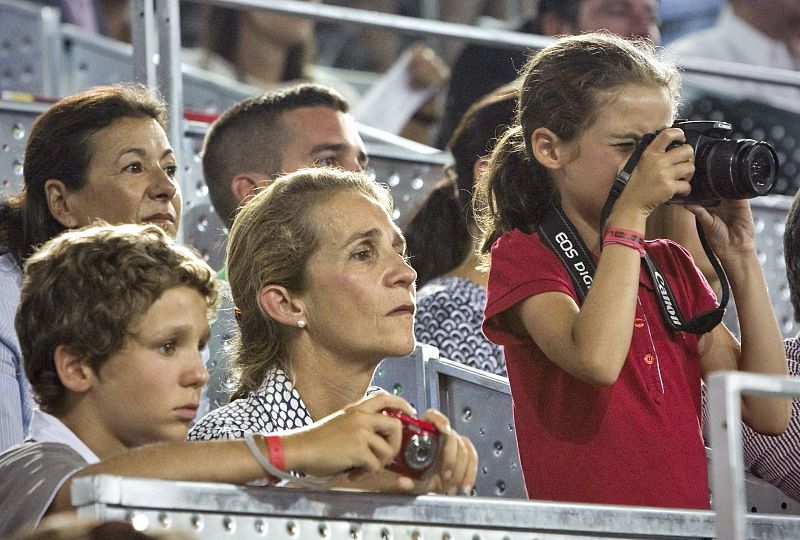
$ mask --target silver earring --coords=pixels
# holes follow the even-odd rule
[[[304,329],[306,326],[306,321],[302,320],[298,320],[297,322],[297,326],[302,329]]]

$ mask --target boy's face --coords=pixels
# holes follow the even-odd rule
[[[207,382],[208,374],[200,354],[209,337],[206,300],[196,289],[180,286],[167,290],[152,304],[142,318],[132,324],[127,344],[100,367],[91,389],[86,396],[96,421],[94,428],[93,449],[102,459],[105,454],[154,442],[183,440],[187,434],[189,423],[194,419],[199,400],[201,387]]]

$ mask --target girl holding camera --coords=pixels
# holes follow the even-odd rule
[[[491,247],[488,297],[483,330],[492,341],[503,345],[515,408],[515,418],[521,461],[529,497],[534,499],[709,509],[706,459],[700,424],[701,377],[722,369],[781,375],[787,373],[782,343],[756,253],[752,217],[746,200],[727,200],[715,209],[691,206],[730,279],[743,333],[741,346],[723,324],[693,324],[692,332],[674,330],[676,319],[716,312],[716,297],[684,248],[668,240],[644,241],[646,219],[658,207],[675,196],[687,196],[694,171],[694,150],[685,143],[667,151],[669,144],[686,142],[682,131],[672,126],[679,92],[679,76],[674,66],[657,56],[651,43],[598,33],[564,38],[532,57],[524,70],[517,122],[497,143],[476,200],[486,260]],[[742,401],[742,418],[761,433],[781,433],[790,416],[787,400],[746,397]],[[600,215],[616,177],[627,164],[630,178],[603,224]],[[637,164],[627,162],[644,135],[658,133],[642,151]],[[572,235],[546,233],[556,215]],[[674,293],[662,314],[659,304],[666,283]],[[659,273],[647,272],[644,261],[652,260]]]

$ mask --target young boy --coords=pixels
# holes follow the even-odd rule
[[[35,411],[27,441],[0,454],[0,538],[25,525],[36,525],[45,515],[70,509],[70,484],[72,477],[105,473],[179,480],[244,483],[269,477],[260,464],[269,454],[266,439],[259,436],[250,441],[183,442],[198,405],[200,390],[209,377],[199,354],[209,337],[208,315],[216,310],[218,291],[212,269],[153,225],[96,226],[68,232],[46,243],[27,263],[16,325],[26,371],[41,410]],[[400,448],[401,422],[378,412],[387,406],[413,412],[405,400],[385,394],[352,405],[303,431],[272,438],[268,444],[282,446],[285,458],[282,468],[324,477],[355,468],[376,473],[391,461]]]

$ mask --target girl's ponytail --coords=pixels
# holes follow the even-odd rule
[[[555,191],[544,169],[536,160],[529,157],[521,125],[515,125],[507,130],[500,139],[492,152],[483,180],[477,187],[474,202],[476,220],[481,230],[480,252],[483,262],[487,263],[487,255],[495,241],[505,233],[517,228],[527,233],[531,233],[537,228],[545,209],[552,203]]]

